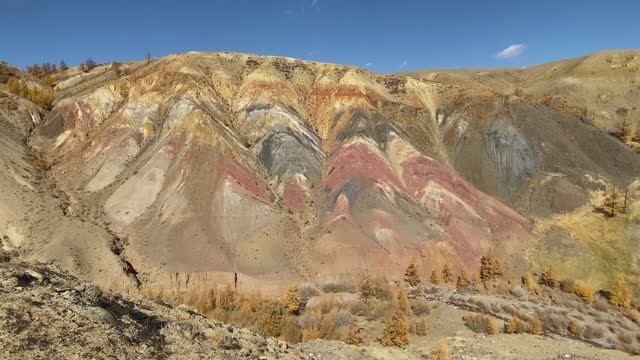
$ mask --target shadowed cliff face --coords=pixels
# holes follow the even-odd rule
[[[571,117],[478,89],[471,89],[403,76],[374,74],[354,68],[288,59],[232,54],[191,54],[165,57],[149,65],[127,64],[120,77],[108,66],[97,67],[80,82],[72,78],[58,85],[60,97],[53,109],[31,138],[31,145],[44,151],[53,164],[52,173],[71,200],[70,210],[87,221],[103,225],[128,242],[123,252],[146,286],[196,286],[229,280],[232,271],[241,274],[241,285],[266,288],[299,279],[351,276],[367,271],[397,277],[411,261],[420,263],[424,272],[447,263],[454,268],[476,272],[481,254],[495,248],[514,271],[525,267],[524,251],[531,245],[530,222],[520,214],[551,214],[558,210],[533,193],[548,173],[566,173],[567,185],[587,192],[583,179],[585,167],[600,175],[623,181],[639,173],[637,155]],[[566,134],[590,136],[616,153],[620,164],[605,164],[588,146]],[[585,201],[577,191],[567,201],[579,207]],[[553,134],[564,126],[564,134]]]

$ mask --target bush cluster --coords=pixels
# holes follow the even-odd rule
[[[29,86],[23,81],[17,78],[13,77],[8,80],[7,85],[7,90],[12,93],[20,97],[24,98],[45,109],[50,110],[52,106],[52,104],[54,97],[51,91],[42,90],[35,86]]]

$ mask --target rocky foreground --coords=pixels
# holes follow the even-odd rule
[[[264,337],[251,330],[239,328],[210,320],[185,306],[174,306],[161,301],[136,295],[120,296],[90,284],[81,282],[70,275],[40,264],[26,264],[3,252],[0,264],[0,359],[267,359],[429,359],[433,350],[442,342],[448,346],[452,359],[624,359],[632,357],[619,351],[599,349],[583,343],[566,339],[527,335],[499,335],[487,337],[474,334],[463,328],[453,329],[459,322],[460,310],[444,305],[430,317],[432,334],[405,348],[386,348],[376,344],[358,347],[335,341],[316,340],[308,343],[290,344],[278,339]]]

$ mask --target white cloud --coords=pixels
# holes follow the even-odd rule
[[[362,67],[367,68],[371,68],[369,67],[373,66],[373,63],[371,62],[369,62],[363,65],[365,66]]]
[[[408,65],[408,61],[405,59],[400,65],[399,69],[403,69],[404,68]]]
[[[312,0],[311,5],[311,7],[314,7],[318,5],[318,1],[320,0]]]
[[[513,44],[496,54],[496,58],[503,59],[512,58],[516,57],[520,55],[524,52],[526,48],[526,44]]]

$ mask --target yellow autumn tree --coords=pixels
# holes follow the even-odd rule
[[[610,300],[611,304],[624,308],[628,308],[631,303],[631,291],[627,285],[622,275],[620,275],[617,280],[611,292]]]
[[[282,298],[282,302],[286,308],[289,313],[295,315],[299,314],[302,304],[301,295],[299,287],[297,284],[294,284],[289,286]]]
[[[413,263],[409,265],[405,271],[404,277],[404,281],[410,285],[415,286],[419,285],[421,281],[420,278],[416,265]]]
[[[486,283],[494,279],[502,276],[503,272],[502,263],[493,250],[490,250],[486,255],[481,257],[480,276],[482,282]]]

